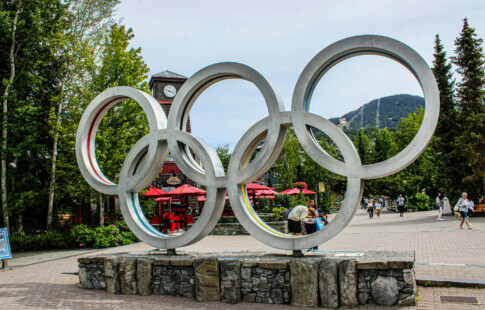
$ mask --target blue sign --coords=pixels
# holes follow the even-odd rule
[[[3,229],[0,229],[0,259],[7,259],[12,257],[11,252],[8,236],[8,233],[6,229],[5,228],[1,228]]]

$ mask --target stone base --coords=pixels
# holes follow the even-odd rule
[[[188,252],[173,256],[169,256],[159,251],[146,252],[79,258],[79,287],[87,289],[101,289],[113,293],[147,295],[169,295],[195,298],[199,301],[216,301],[221,300],[231,304],[246,302],[289,304],[294,306],[309,307],[323,306],[327,308],[350,307],[365,304],[415,306],[416,283],[414,273],[414,252],[355,252],[323,251],[297,258],[287,255],[244,252],[232,253],[192,253]]]

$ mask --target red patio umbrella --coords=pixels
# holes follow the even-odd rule
[[[257,199],[261,198],[274,199],[275,199],[275,196],[273,195],[264,195],[256,194],[255,198]]]
[[[188,196],[202,196],[206,195],[206,191],[203,190],[187,184],[185,184],[167,193],[166,195],[171,197],[180,196],[185,196],[186,198],[186,203],[188,207]]]
[[[286,190],[280,193],[280,194],[295,195],[299,194],[300,192],[300,188],[296,187],[295,188]],[[317,193],[306,189],[301,189],[301,193],[305,195],[315,194]]]
[[[269,187],[262,185],[254,183],[250,183],[246,185],[248,192],[252,190],[274,190],[274,188]]]
[[[143,195],[147,198],[151,198],[163,196],[169,192],[162,190],[155,187],[152,187]]]
[[[198,198],[198,202],[205,202],[206,200],[206,196],[199,196]],[[230,199],[229,198],[226,194],[226,201]]]
[[[185,184],[181,186],[167,193],[168,194],[165,195],[174,197],[175,196],[199,196],[206,195],[206,191],[203,190],[187,184]]]
[[[278,192],[271,189],[267,190],[257,190],[256,192],[256,196],[259,198],[258,196],[273,196],[280,193],[278,193]]]
[[[168,196],[164,197],[155,198],[154,201],[159,202],[170,202],[168,201],[175,202],[183,202],[183,200],[181,199],[174,199],[170,197],[166,197]]]

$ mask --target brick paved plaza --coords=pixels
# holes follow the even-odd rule
[[[451,217],[445,217],[441,223],[436,220],[437,211],[414,213],[406,213],[403,219],[394,213],[384,212],[381,217],[370,220],[364,210],[359,210],[349,226],[336,237],[324,245],[319,250],[416,250],[416,278],[434,278],[476,280],[485,280],[485,251],[484,246],[485,217],[471,217],[472,230],[459,230],[457,221]],[[38,253],[34,255],[28,254],[15,255],[9,265],[15,268],[0,272],[0,309],[221,309],[225,308],[244,309],[287,309],[291,306],[243,303],[233,306],[220,302],[212,303],[199,303],[192,299],[166,296],[140,296],[112,295],[102,291],[81,290],[77,286],[77,275],[68,274],[77,270],[77,258],[94,253],[88,250]],[[410,309],[485,309],[485,289],[475,288],[441,287],[420,287],[418,293],[418,306]],[[277,251],[260,243],[250,236],[210,236],[198,243],[183,250],[189,251],[212,252],[229,251]],[[96,254],[151,250],[146,244],[139,243],[133,245],[97,251]],[[468,296],[477,298],[478,304],[442,302],[440,296]],[[362,307],[358,309],[371,309],[371,307]]]

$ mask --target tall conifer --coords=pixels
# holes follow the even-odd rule
[[[436,152],[438,172],[435,182],[440,191],[455,194],[464,189],[460,185],[464,176],[465,170],[463,164],[467,161],[463,158],[463,154],[456,146],[456,137],[460,135],[460,127],[458,121],[458,114],[455,103],[454,89],[455,83],[452,73],[452,64],[448,62],[444,48],[438,35],[436,35],[435,46],[435,50],[432,70],[435,76],[440,92],[440,104],[441,104],[439,121],[435,133],[435,137],[433,145]],[[462,165],[457,164],[462,163]]]
[[[463,27],[459,37],[455,41],[456,48],[455,52],[457,56],[453,58],[453,63],[458,67],[457,72],[461,75],[462,79],[458,84],[458,89],[457,93],[459,106],[459,113],[458,118],[462,128],[461,135],[457,141],[460,149],[468,159],[468,164],[470,168],[470,172],[466,178],[467,181],[477,182],[481,182],[485,192],[485,101],[485,92],[484,88],[485,82],[485,59],[482,46],[483,40],[477,37],[475,29],[470,27],[466,18]]]

